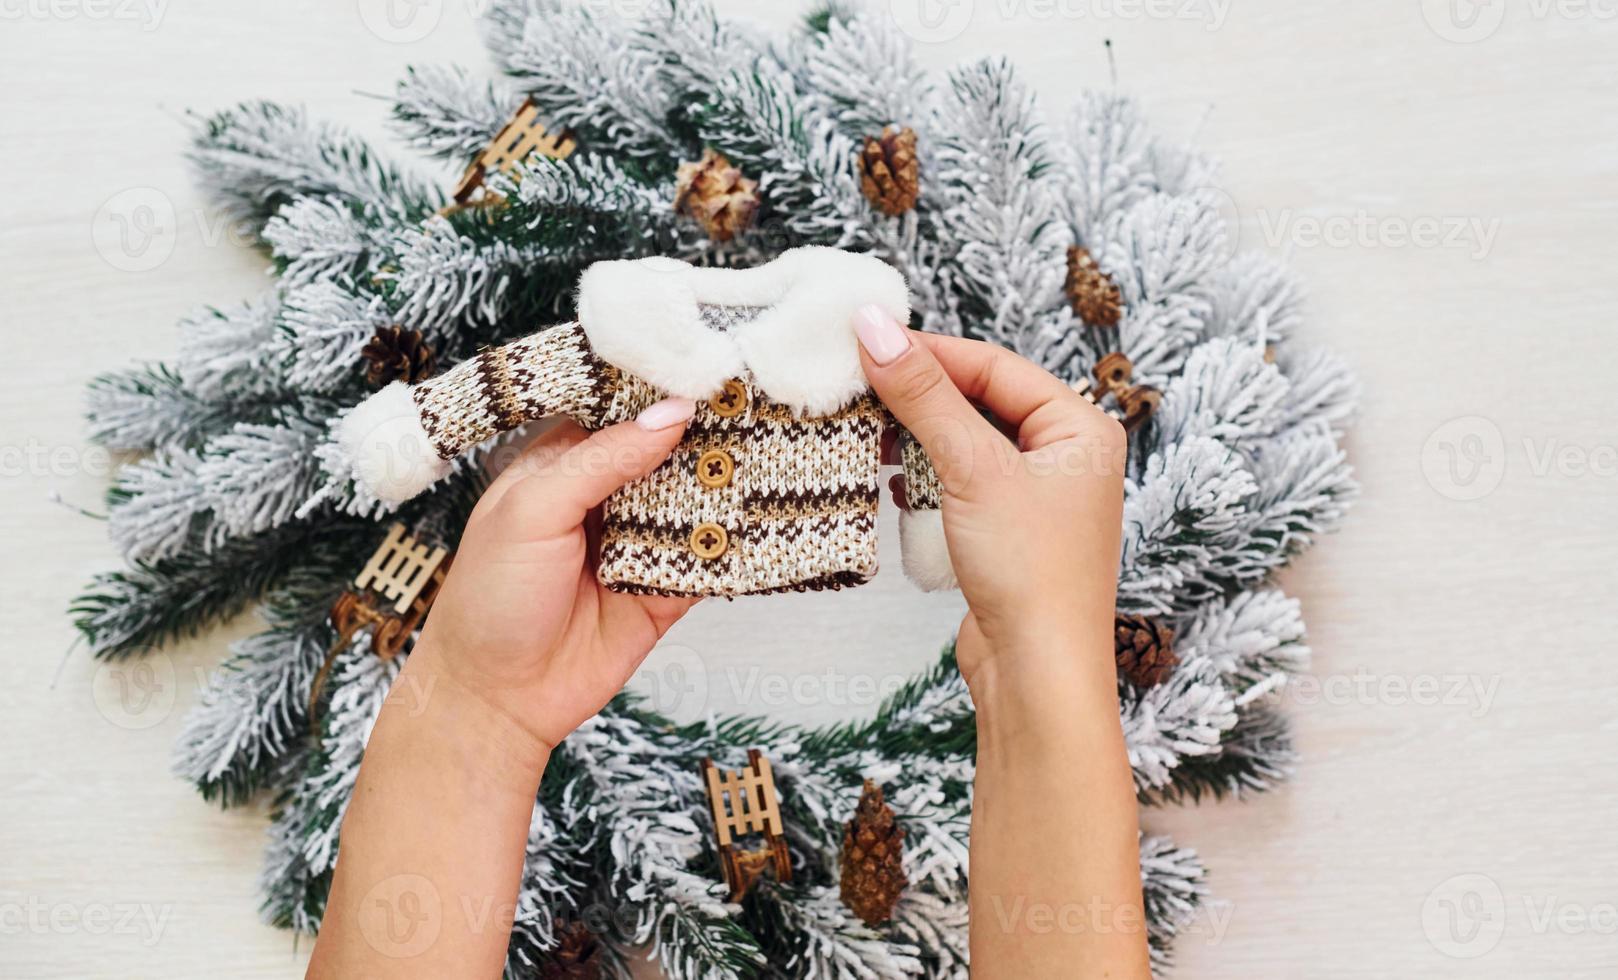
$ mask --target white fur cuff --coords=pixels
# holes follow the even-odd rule
[[[421,493],[449,473],[449,464],[438,456],[421,424],[418,410],[407,385],[395,381],[351,410],[338,426],[337,442],[360,486],[382,501],[399,504]]]
[[[957,581],[950,559],[946,543],[941,510],[913,510],[902,513],[900,522],[902,561],[907,577],[924,591],[942,591],[957,588]]]

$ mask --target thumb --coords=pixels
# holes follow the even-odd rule
[[[868,382],[898,421],[919,441],[947,489],[957,490],[966,484],[973,463],[998,434],[959,390],[928,346],[914,342],[909,330],[878,306],[866,306],[855,314],[855,328],[862,350],[862,363]]]
[[[634,420],[607,427],[578,442],[533,474],[522,479],[506,496],[520,497],[525,526],[543,536],[563,534],[581,526],[589,512],[620,488],[651,473],[671,455],[695,411],[695,403],[688,399],[668,398],[649,406]]]

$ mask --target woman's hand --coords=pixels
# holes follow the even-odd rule
[[[699,600],[613,593],[598,582],[594,566],[596,529],[587,517],[611,493],[657,468],[675,447],[695,409],[688,399],[667,399],[651,406],[635,420],[589,434],[572,422],[563,422],[531,446],[501,473],[479,502],[465,529],[455,562],[423,632],[410,667],[431,669],[505,715],[548,751],[619,692],[661,636]]]
[[[1119,556],[1126,440],[1120,424],[1048,372],[1002,348],[981,342],[913,332],[871,307],[858,320],[867,377],[886,405],[927,451],[944,489],[942,516],[951,561],[970,610],[960,630],[957,646],[961,671],[971,685],[994,653],[1016,647],[1025,637],[1060,635],[1103,623],[1110,633]],[[987,408],[1015,434],[1008,437],[981,415],[973,401]]]
[[[970,955],[974,980],[1022,980],[1029,977],[1149,978],[1132,777],[1119,720],[1112,634],[1121,531],[1125,441],[1120,425],[1038,366],[992,345],[909,332],[876,309],[866,309],[857,321],[867,377],[887,406],[924,447],[943,485],[942,517],[949,555],[969,607],[957,639],[958,662],[977,709],[977,756],[970,849]],[[1015,434],[1008,439],[971,402],[981,403]]]
[[[670,399],[649,407],[638,419],[589,435],[568,423],[548,433],[504,471],[480,500],[462,538],[454,566],[404,669],[377,719],[341,829],[341,855],[308,975],[315,978],[497,976],[504,963],[537,789],[553,747],[615,696],[661,635],[696,601],[612,594],[598,583],[592,561],[592,512],[609,494],[658,467],[677,444],[695,408],[690,401]]]

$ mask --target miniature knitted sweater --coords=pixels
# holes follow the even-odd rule
[[[577,319],[480,354],[440,376],[412,387],[394,383],[357,407],[342,421],[337,438],[361,486],[385,502],[408,500],[447,473],[449,461],[499,433],[547,416],[565,415],[590,430],[634,418],[641,410],[670,394],[694,399],[698,408],[674,453],[655,472],[615,492],[605,503],[598,577],[613,590],[673,595],[737,595],[848,587],[866,582],[876,571],[881,437],[893,420],[865,382],[852,322],[855,310],[874,303],[903,323],[909,320],[908,290],[902,276],[876,258],[827,248],[801,248],[754,269],[701,268],[667,258],[597,263],[580,278]],[[926,590],[954,587],[943,536],[937,479],[923,451],[907,439],[903,455],[909,511],[901,516],[901,543],[908,576]]]

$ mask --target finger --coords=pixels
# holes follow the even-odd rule
[[[636,623],[644,623],[651,629],[655,639],[660,639],[676,622],[701,601],[701,596],[658,596],[616,592],[598,584],[602,636],[609,637],[621,630],[633,630]],[[645,645],[641,637],[631,635],[624,640],[627,644]]]
[[[975,463],[993,451],[994,441],[1005,442],[959,391],[928,346],[914,342],[914,334],[879,307],[869,306],[856,313],[855,324],[866,378],[888,409],[921,443],[946,487],[957,489],[964,486]]]
[[[553,425],[547,426],[523,447],[506,447],[511,456],[500,465],[494,479],[479,502],[478,512],[488,513],[521,478],[548,470],[564,452],[588,438],[589,432],[569,419],[560,419]]]
[[[589,438],[590,432],[570,419],[563,418],[557,420],[524,445],[517,447],[495,479],[495,485],[513,483],[528,475],[549,469],[567,450]]]
[[[541,536],[554,536],[580,528],[589,512],[618,489],[651,473],[666,460],[681,438],[696,406],[688,399],[669,398],[650,406],[635,420],[604,428],[561,453],[552,464],[517,480],[500,503],[515,510],[525,532]]]
[[[980,341],[935,335],[919,335],[964,396],[987,407],[996,417],[1014,427],[1018,443],[1026,450],[1038,449],[1089,431],[1105,415],[1094,404],[1046,370],[1004,348]]]

